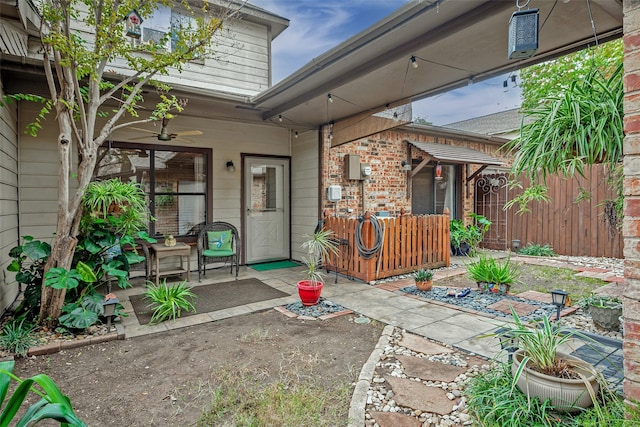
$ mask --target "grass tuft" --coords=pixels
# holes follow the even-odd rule
[[[311,379],[295,379],[281,378],[270,382],[266,378],[259,379],[249,370],[227,369],[214,374],[214,386],[210,405],[197,422],[197,426],[224,426],[255,427],[280,426],[315,427],[345,425],[351,393],[351,384],[343,384],[333,387],[328,387]]]

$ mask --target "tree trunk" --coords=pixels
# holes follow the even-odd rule
[[[58,115],[59,128],[58,147],[59,160],[58,177],[58,189],[56,234],[53,240],[51,254],[44,268],[45,275],[52,268],[63,268],[67,270],[71,269],[74,252],[77,245],[77,240],[76,236],[79,222],[76,217],[82,212],[76,197],[69,199],[69,181],[71,177],[71,154],[72,138],[70,137],[72,128],[69,115],[64,113]],[[55,289],[46,286],[46,280],[43,280],[41,294],[41,304],[38,323],[44,325],[55,326],[61,313],[61,309],[64,304],[66,290]]]

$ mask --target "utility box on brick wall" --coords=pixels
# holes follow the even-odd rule
[[[345,169],[346,179],[351,180],[362,180],[361,173],[360,156],[355,154],[346,154],[344,158],[344,162]]]

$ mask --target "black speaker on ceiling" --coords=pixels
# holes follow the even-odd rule
[[[534,55],[538,48],[538,39],[539,9],[529,9],[527,10],[519,10],[513,13],[509,22],[509,36],[508,59],[521,59],[528,58]]]

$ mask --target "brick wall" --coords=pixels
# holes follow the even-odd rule
[[[625,132],[624,149],[624,184],[625,198],[623,234],[624,240],[625,272],[625,289],[623,301],[624,329],[625,333],[623,350],[625,378],[624,383],[624,394],[628,401],[640,401],[640,335],[640,1],[623,0],[624,14],[624,44],[625,48],[624,63],[625,74],[624,81],[625,98],[624,103],[625,114],[624,121]]]
[[[331,148],[329,138],[324,139],[324,157],[322,209],[325,215],[347,217],[361,215],[364,210],[371,212],[386,211],[392,216],[399,216],[403,211],[406,215],[411,213],[410,189],[407,185],[409,179],[407,172],[402,170],[401,162],[409,160],[408,150],[412,159],[419,160],[426,156],[424,152],[406,143],[406,140],[422,142],[448,144],[471,148],[498,157],[502,157],[497,151],[498,146],[470,141],[444,138],[398,129],[394,129]],[[356,154],[360,156],[360,162],[372,166],[372,175],[364,180],[346,180],[345,159],[346,154]],[[464,212],[472,212],[474,207],[474,184],[470,184],[468,193],[463,183],[462,192],[463,203],[461,207]],[[327,202],[327,188],[331,185],[341,185],[343,199],[337,203]],[[466,166],[462,165],[462,183],[466,182]],[[470,164],[469,173],[474,173],[480,166]]]

